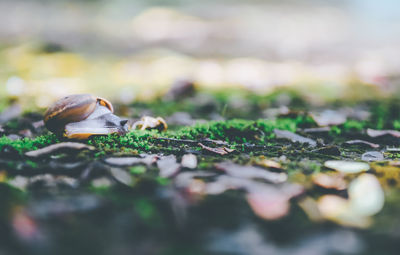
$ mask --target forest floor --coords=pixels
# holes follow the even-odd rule
[[[49,133],[43,125],[42,112],[14,113],[18,103],[11,101],[0,114],[0,254],[133,254],[209,254],[383,254],[398,254],[400,227],[400,173],[400,101],[392,98],[379,98],[372,100],[345,100],[316,104],[288,89],[265,95],[257,95],[246,91],[214,92],[185,89],[172,91],[165,96],[149,102],[136,102],[130,105],[115,105],[116,113],[133,121],[144,115],[164,118],[169,126],[167,131],[151,130],[132,130],[128,134],[96,137],[74,143]]]

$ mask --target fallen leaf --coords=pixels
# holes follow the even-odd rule
[[[344,173],[357,173],[369,170],[370,168],[369,164],[361,162],[350,161],[334,160],[329,160],[324,163],[324,166]]]
[[[78,152],[82,150],[95,150],[95,147],[80,143],[72,142],[61,142],[63,143],[54,144],[37,150],[26,152],[25,155],[29,157],[40,157],[45,156],[56,153],[65,152]]]
[[[381,130],[367,129],[367,134],[371,137],[378,137],[386,135],[389,135],[398,138],[400,137],[400,131],[392,130]]]
[[[293,142],[306,143],[313,147],[314,147],[317,145],[316,141],[312,140],[312,139],[301,136],[289,131],[285,130],[281,130],[275,129],[274,132],[277,138],[288,139],[292,141]]]
[[[281,173],[272,172],[262,168],[251,166],[243,166],[229,162],[223,162],[215,165],[217,169],[225,171],[228,175],[241,178],[252,179],[256,178],[258,179],[262,179],[269,182],[274,183],[281,183],[287,181],[287,174]]]
[[[203,148],[202,149],[221,155],[225,155],[230,153],[234,151],[236,150],[225,147],[219,147],[215,148],[206,146],[201,143],[198,143],[199,146]]]

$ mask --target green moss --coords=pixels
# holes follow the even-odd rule
[[[281,129],[295,132],[298,127],[303,125],[307,125],[311,123],[308,117],[299,116],[293,119],[287,118],[281,118],[274,120],[261,119],[253,121],[238,119],[223,121],[213,121],[182,128],[179,130],[174,132],[170,132],[169,135],[178,138],[193,139],[206,138],[236,143],[241,143],[263,141],[264,143],[264,139],[270,139],[275,137],[273,130],[276,129]]]
[[[356,132],[361,132],[371,125],[367,122],[366,121],[348,120],[346,122],[340,125],[336,126],[332,126],[330,130],[330,135],[333,136],[338,136],[349,133]]]
[[[173,152],[180,149],[175,146],[159,138],[168,138],[197,140],[205,138],[209,139],[226,141],[232,145],[247,143],[264,144],[270,144],[274,136],[274,129],[279,129],[288,130],[294,132],[300,127],[314,125],[313,121],[309,118],[304,116],[298,116],[295,118],[279,118],[274,120],[260,119],[255,121],[249,120],[238,119],[223,121],[214,121],[183,127],[179,129],[166,132],[159,132],[155,130],[149,131],[134,130],[125,135],[121,136],[115,134],[106,136],[96,136],[89,139],[87,143],[96,147],[100,150],[95,156],[99,157],[104,155],[108,152],[125,152],[129,154],[136,153],[154,151]],[[23,152],[40,148],[60,141],[55,135],[44,135],[33,139],[26,138],[17,140],[12,140],[4,136],[0,138],[0,150],[6,145],[11,146],[20,152]],[[178,147],[185,145],[181,143]]]
[[[42,147],[59,142],[58,138],[54,135],[43,135],[37,137],[33,139],[27,138],[12,140],[5,136],[0,137],[0,151],[2,150],[4,146],[10,146],[17,150],[17,151],[21,153],[26,151],[35,150]]]

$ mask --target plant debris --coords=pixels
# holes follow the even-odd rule
[[[235,151],[236,150],[225,147],[216,147],[216,148],[203,145],[202,143],[198,143],[199,146],[203,149],[207,151],[221,155],[225,155],[231,153]]]

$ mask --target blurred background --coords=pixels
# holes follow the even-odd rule
[[[374,97],[376,88],[384,94],[398,93],[400,66],[400,3],[395,0],[228,0],[174,0],[168,1],[154,0],[140,1],[124,0],[109,1],[101,0],[25,0],[1,0],[0,5],[0,98],[4,107],[10,98],[18,97],[24,107],[45,108],[57,98],[73,93],[90,92],[124,104],[139,100],[153,99],[162,94],[177,80],[186,79],[193,80],[198,87],[209,89],[242,88],[260,93],[268,93],[279,87],[292,87],[299,91],[316,94],[318,98],[334,100],[348,96]]]

